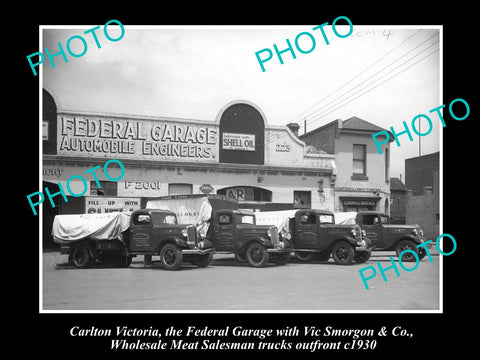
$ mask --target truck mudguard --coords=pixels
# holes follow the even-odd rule
[[[332,242],[332,247],[337,242],[341,240],[344,240],[351,244],[354,248],[356,247],[356,243],[355,239],[349,236],[345,235],[340,235],[336,240]]]

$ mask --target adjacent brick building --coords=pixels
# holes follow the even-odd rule
[[[399,178],[392,177],[390,180],[391,204],[390,211],[390,215],[392,223],[401,224],[406,224],[406,209],[407,193],[407,189],[404,183]]]
[[[382,145],[382,154],[379,153],[372,139],[372,134],[386,130],[358,117],[352,117],[346,120],[335,120],[325,125],[299,136],[300,140],[322,152],[334,154],[337,168],[337,175],[334,189],[335,211],[339,212],[346,211],[353,211],[374,210],[390,214],[390,189],[389,182],[390,160],[390,141]]]
[[[406,222],[411,224],[415,223],[421,226],[425,236],[429,239],[435,240],[439,234],[440,212],[439,200],[440,194],[440,180],[439,176],[440,170],[440,161],[439,152],[421,156],[405,160],[405,184],[408,189],[406,207]]]
[[[435,152],[430,154],[416,157],[405,160],[405,185],[407,189],[412,190],[414,196],[423,194],[426,186],[432,187],[434,184],[434,172],[439,169],[439,152]]]

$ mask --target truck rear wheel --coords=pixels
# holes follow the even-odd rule
[[[244,252],[240,253],[236,252],[238,253],[235,253],[235,258],[238,262],[242,263],[246,263],[247,262],[246,253]]]
[[[83,269],[91,267],[94,263],[95,259],[87,248],[73,248],[72,250],[71,257],[71,261],[75,267],[80,268],[78,269]]]
[[[175,245],[171,243],[167,243],[169,244],[164,245],[160,252],[160,258],[163,268],[167,270],[178,270],[180,267],[183,260],[183,255],[180,249]]]
[[[313,253],[309,252],[305,252],[299,251],[300,252],[295,252],[295,256],[298,260],[303,261],[308,261],[312,260],[313,256]]]
[[[347,265],[351,264],[354,258],[355,252],[353,247],[347,242],[343,240],[341,240],[334,244],[333,248],[332,249],[332,255],[335,262],[336,263],[340,265]]]
[[[256,267],[263,267],[267,264],[269,259],[269,255],[267,249],[261,244],[257,242],[254,242],[247,248],[246,255],[248,261],[251,266]]]

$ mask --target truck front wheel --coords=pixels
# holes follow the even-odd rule
[[[358,251],[355,253],[354,260],[358,263],[363,263],[370,259],[371,253],[371,251]]]
[[[418,249],[415,244],[412,241],[408,240],[400,240],[396,247],[396,253],[397,257],[400,257],[400,255],[403,251],[408,250],[412,250],[408,252],[407,252],[402,255],[401,261],[403,262],[407,262],[416,261],[415,256],[411,251],[415,252],[418,256]]]
[[[261,244],[257,242],[256,242],[252,244],[247,248],[246,255],[247,259],[250,265],[254,267],[263,267],[268,263],[269,255],[267,249]]]
[[[78,269],[83,269],[91,267],[94,263],[95,259],[87,248],[73,248],[72,251],[71,257],[71,261],[75,267],[80,268]]]
[[[332,249],[332,255],[335,262],[336,263],[340,265],[347,265],[351,264],[354,258],[355,252],[353,247],[347,242],[342,240],[335,243]]]
[[[180,267],[183,260],[183,255],[180,249],[175,245],[171,243],[167,243],[161,250],[160,253],[160,257],[161,263],[164,269],[169,270],[178,270]]]

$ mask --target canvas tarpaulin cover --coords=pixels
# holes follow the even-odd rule
[[[194,198],[183,198],[157,199],[149,200],[146,205],[146,208],[153,209],[160,209],[172,211],[177,215],[178,223],[183,224],[194,224],[201,238],[205,238],[209,226],[208,222],[212,214],[212,207],[207,197],[196,197]]]
[[[90,238],[96,240],[109,240],[117,238],[123,232],[129,228],[130,220],[130,212],[111,212],[113,213],[90,214],[57,215],[54,220],[52,231],[52,235],[55,243],[68,243],[80,240],[86,238]]]
[[[275,211],[259,212],[255,213],[256,215],[256,220],[258,225],[273,225],[277,226],[280,235],[284,237],[289,233],[289,219],[294,218],[297,210],[282,210],[280,211]],[[334,214],[336,224],[354,224],[356,223],[355,219],[358,212],[339,212]]]

